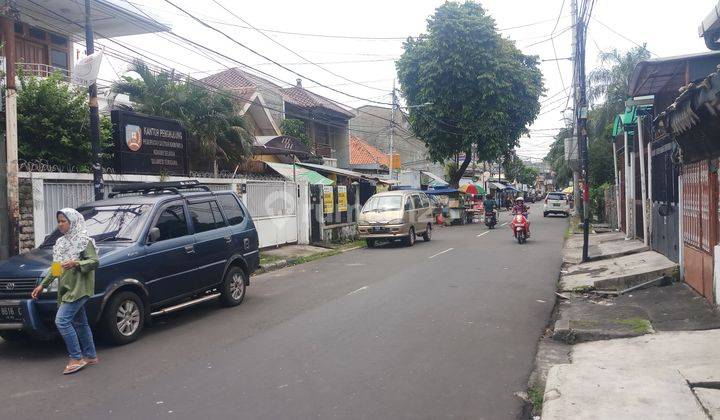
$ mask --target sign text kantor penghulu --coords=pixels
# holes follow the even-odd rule
[[[116,110],[111,113],[115,151],[115,168],[118,173],[130,174],[173,175],[188,175],[187,135],[180,122],[174,120],[140,114],[122,110]]]

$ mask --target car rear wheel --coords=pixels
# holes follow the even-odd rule
[[[366,243],[368,248],[374,248],[376,245],[376,240],[374,239],[366,239]]]
[[[428,224],[426,228],[426,230],[422,235],[425,242],[429,242],[431,240],[432,236],[432,228],[431,224]]]
[[[411,227],[409,231],[409,233],[405,240],[405,244],[409,247],[411,247],[415,244],[416,238],[414,228]]]
[[[103,314],[101,321],[101,331],[105,339],[113,344],[122,345],[135,341],[140,335],[143,329],[146,317],[144,305],[140,297],[135,293],[128,291],[123,291],[112,297]]]
[[[547,217],[548,215],[548,213],[547,212],[543,212],[543,217]]]
[[[244,271],[239,267],[234,266],[229,268],[225,276],[221,289],[221,293],[220,300],[223,305],[230,307],[239,305],[242,301],[246,292],[246,276]]]

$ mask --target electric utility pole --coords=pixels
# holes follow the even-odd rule
[[[103,183],[102,164],[100,160],[100,153],[101,149],[100,142],[100,132],[99,115],[97,95],[97,84],[95,81],[89,88],[90,133],[92,148],[93,161],[92,165],[93,173],[93,183],[95,200],[100,200],[104,198]],[[94,53],[94,35],[92,26],[91,11],[91,0],[85,0],[85,20],[86,42],[86,55],[89,56]]]
[[[389,140],[389,162],[388,166],[390,179],[395,179],[393,171],[393,150],[395,118],[395,113],[397,105],[396,93],[395,84],[395,79],[393,79],[393,86],[391,94],[392,100],[391,116]]]
[[[574,119],[580,155],[580,162],[581,166],[580,173],[583,182],[582,195],[583,239],[582,261],[588,261],[589,221],[589,196],[588,165],[587,122],[587,105],[586,88],[585,67],[586,23],[583,16],[578,16],[577,0],[572,0],[572,6],[573,20],[575,24],[574,28],[574,52],[573,57],[576,81],[576,87],[574,107]],[[586,10],[587,6],[587,1],[583,0]]]

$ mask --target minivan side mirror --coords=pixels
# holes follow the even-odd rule
[[[148,235],[148,243],[152,243],[156,242],[160,239],[161,235],[160,229],[156,227],[154,227],[149,230]]]

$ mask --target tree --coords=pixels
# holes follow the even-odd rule
[[[306,127],[305,123],[301,120],[297,119],[285,118],[281,124],[281,128],[283,135],[285,135],[297,138],[303,142],[309,149],[313,150],[313,145],[312,140],[307,134]]]
[[[52,74],[45,78],[40,78],[19,72],[20,83],[17,99],[18,149],[19,157],[24,160],[44,160],[51,164],[74,168],[78,172],[90,171],[92,164],[92,150],[89,129],[89,119],[88,94],[86,90],[77,88],[64,81],[63,76],[59,73]],[[112,135],[112,127],[108,117],[104,115],[101,119],[101,144],[105,152],[102,156],[105,164],[111,163]],[[4,132],[5,123],[2,127]]]
[[[544,160],[551,168],[555,173],[555,178],[556,186],[564,187],[567,186],[572,178],[572,171],[565,160],[564,139],[572,135],[572,127],[565,127],[555,136],[555,140],[552,144],[548,153],[545,157]]]
[[[218,160],[228,164],[231,170],[236,164],[250,157],[252,152],[253,137],[247,121],[238,114],[236,105],[230,93],[208,89],[199,85],[191,79],[177,80],[172,72],[162,71],[156,73],[141,61],[134,63],[132,69],[140,78],[126,76],[120,81],[113,84],[112,89],[115,93],[127,94],[135,105],[135,110],[142,113],[179,120],[187,130],[190,143],[190,166],[196,169],[208,169],[211,161],[216,172],[218,168]]]
[[[440,162],[459,154],[464,156],[462,162],[451,174],[450,183],[456,186],[474,156],[483,161],[495,161],[518,145],[518,139],[538,114],[540,107],[538,99],[543,90],[541,73],[536,58],[522,54],[510,40],[500,37],[494,21],[478,3],[466,2],[461,4],[448,2],[438,8],[433,16],[428,19],[427,33],[416,38],[409,38],[403,45],[404,51],[396,65],[403,95],[409,104],[432,104],[427,106],[409,108],[409,120],[414,134],[426,142],[430,157],[435,161]]]

